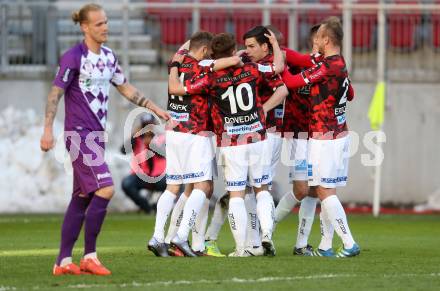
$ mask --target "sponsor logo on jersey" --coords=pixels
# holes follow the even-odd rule
[[[228,181],[226,182],[227,186],[233,186],[231,187],[238,186],[243,186],[247,184],[246,181]]]
[[[346,121],[346,116],[344,113],[343,115],[337,116],[337,121],[339,125],[345,123]]]
[[[333,183],[346,182],[347,180],[347,176],[342,176],[344,177],[330,178],[321,178],[321,182],[326,183],[335,184]]]
[[[342,106],[342,107],[335,108],[335,115],[339,115],[345,113],[346,111],[346,106]]]
[[[97,174],[97,179],[99,180],[107,178],[111,178],[111,174],[108,172],[101,174]]]
[[[71,72],[70,68],[67,68],[65,72],[64,73],[62,80],[63,82],[67,82],[69,78],[70,72]]]
[[[307,162],[304,158],[303,160],[295,160],[295,171],[307,171],[308,167]]]
[[[250,71],[246,71],[236,76],[229,76],[217,78],[217,80],[215,80],[219,83],[230,82],[237,82],[244,78],[251,76],[251,72]]]
[[[180,104],[170,103],[169,107],[174,110],[181,111],[188,111],[188,105],[184,105]]]
[[[274,109],[275,117],[276,118],[283,118],[284,114],[284,110],[282,109]]]
[[[169,112],[173,120],[181,122],[186,121],[190,120],[189,119],[189,113],[181,113],[170,111]]]
[[[258,70],[261,72],[273,72],[272,67],[269,65],[264,65],[258,64]]]
[[[256,132],[264,129],[263,128],[262,124],[259,121],[249,125],[231,126],[227,127],[227,134],[229,135],[246,134],[244,133]]]

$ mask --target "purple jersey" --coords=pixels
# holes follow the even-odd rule
[[[94,53],[89,50],[83,41],[70,49],[61,57],[59,64],[59,68],[53,83],[56,86],[62,88],[65,92],[65,130],[80,130],[84,129],[92,131],[100,131],[105,130],[107,115],[110,84],[117,86],[124,84],[126,80],[119,65],[117,58],[111,49],[103,46],[99,55]]]

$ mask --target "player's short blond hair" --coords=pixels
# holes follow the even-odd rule
[[[72,15],[72,19],[75,24],[81,24],[87,21],[88,21],[88,16],[89,12],[94,11],[98,11],[103,10],[102,6],[101,6],[98,4],[91,3],[83,6],[78,10],[73,12]]]
[[[321,24],[321,26],[325,26],[322,28],[325,29],[325,35],[329,37],[333,44],[337,46],[342,47],[343,35],[343,31],[341,22],[339,18],[334,16],[333,16],[326,18]]]

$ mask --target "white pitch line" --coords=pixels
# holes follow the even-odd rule
[[[222,280],[207,280],[205,279],[192,281],[188,280],[170,281],[160,281],[144,283],[135,282],[119,284],[96,285],[80,284],[67,286],[67,288],[77,288],[81,289],[96,288],[106,288],[113,286],[121,288],[136,287],[168,286],[183,285],[208,284],[217,284],[221,283],[228,284],[232,283],[247,284],[270,282],[283,282],[305,280],[316,280],[340,278],[359,277],[363,277],[355,274],[324,274],[320,275],[299,276],[285,277],[265,277],[253,279],[253,278],[234,278]],[[440,277],[440,273],[431,273],[429,274],[404,274],[386,275],[383,277],[424,277],[428,276],[433,277]]]
[[[369,277],[364,275],[350,274],[323,274],[319,275],[300,276],[284,277],[263,277],[254,279],[252,278],[238,278],[234,277],[230,279],[218,280],[207,280],[205,279],[192,281],[190,280],[168,281],[160,281],[144,283],[141,283],[134,281],[130,283],[114,284],[79,284],[66,286],[66,288],[75,289],[105,288],[112,287],[124,288],[135,287],[169,286],[182,285],[209,284],[216,284],[223,283],[228,284],[232,283],[247,284],[270,282],[274,282],[276,281],[281,282],[305,280],[316,280],[340,278],[359,277]],[[440,277],[440,273],[429,273],[425,274],[407,273],[405,274],[384,274],[383,277],[386,278],[419,277]],[[0,286],[0,291],[6,291],[17,290],[17,287],[9,286]],[[31,289],[35,290],[46,289],[39,286],[35,286]],[[62,288],[64,286],[58,286]]]

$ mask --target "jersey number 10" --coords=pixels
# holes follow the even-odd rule
[[[229,99],[231,113],[234,114],[238,113],[237,106],[238,104],[239,109],[242,111],[247,111],[253,108],[253,94],[251,85],[247,83],[243,83],[239,84],[234,93],[234,86],[229,86],[225,93],[223,93],[221,97],[222,99],[223,100],[227,98]],[[243,95],[243,89],[244,89],[248,92],[245,92],[248,98],[248,104],[246,105],[244,104]]]

